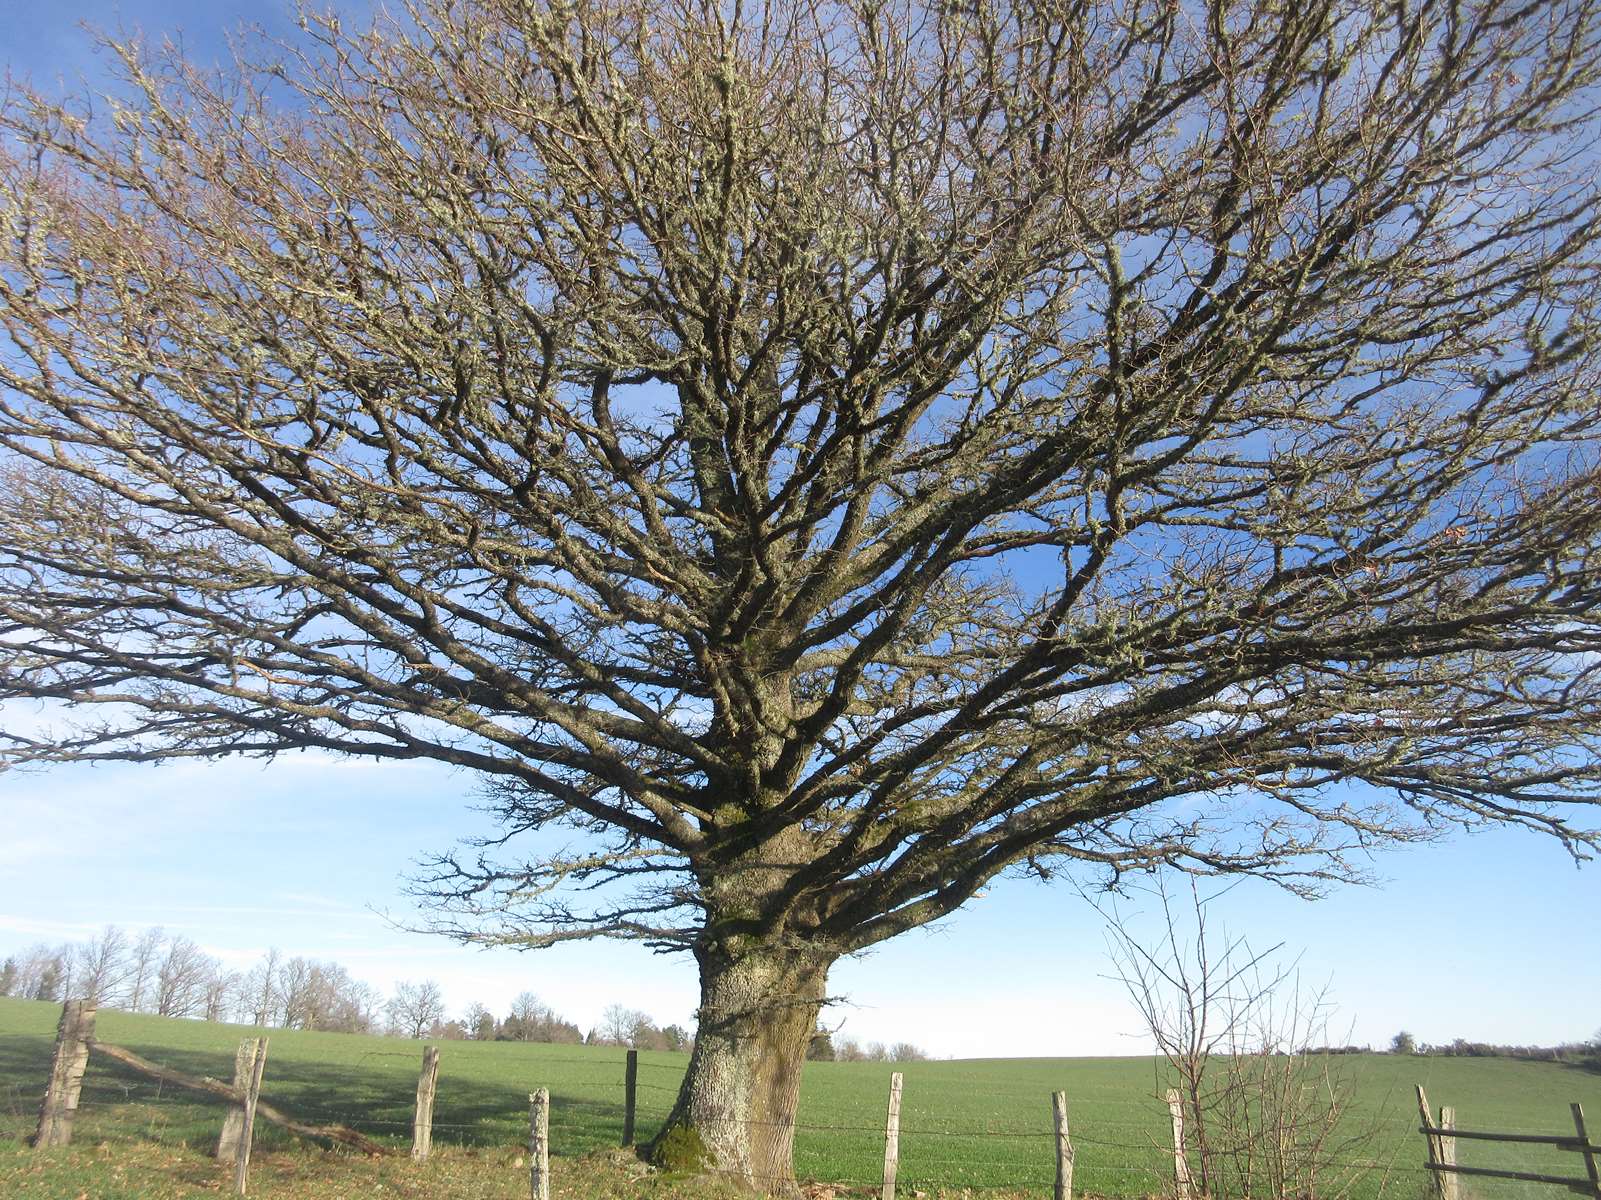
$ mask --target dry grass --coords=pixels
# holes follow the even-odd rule
[[[530,1180],[523,1151],[510,1147],[501,1150],[465,1148],[438,1149],[428,1163],[418,1164],[403,1156],[376,1158],[306,1149],[284,1149],[253,1156],[249,1196],[264,1200],[527,1200]],[[0,1195],[9,1200],[187,1200],[232,1195],[233,1172],[194,1147],[134,1141],[103,1142],[35,1153],[14,1144],[0,1148]],[[656,1172],[626,1152],[611,1151],[552,1161],[552,1200],[749,1200],[747,1195],[720,1181],[667,1176]],[[809,1200],[844,1200],[866,1192],[811,1183],[804,1188]],[[977,1194],[965,1189],[937,1192],[907,1191],[906,1196],[949,1200]],[[986,1200],[1002,1200],[1023,1194],[985,1191]]]

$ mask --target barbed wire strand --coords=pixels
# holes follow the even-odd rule
[[[963,1127],[916,1125],[915,1118],[901,1127],[902,1148],[901,1177],[906,1186],[961,1187],[971,1191],[988,1192],[1048,1186],[1052,1177],[1048,1171],[1009,1181],[995,1181],[989,1171],[1010,1161],[979,1155],[932,1155],[917,1143],[923,1139],[958,1139],[981,1142],[997,1139],[1048,1141],[1055,1137],[1054,1130],[995,1128],[992,1123]],[[1095,1121],[1088,1131],[1073,1131],[1072,1144],[1164,1155],[1172,1151],[1158,1136],[1164,1122],[1154,1114],[1141,1121]],[[766,1128],[788,1128],[798,1133],[860,1134],[883,1138],[883,1125],[773,1121],[731,1117],[717,1119],[716,1123]],[[1426,1166],[1399,1162],[1400,1146],[1393,1160],[1326,1158],[1306,1162],[1307,1167],[1411,1176],[1434,1176]],[[487,1134],[520,1131],[525,1122],[518,1112],[483,1117],[471,1122],[433,1121],[432,1130],[470,1130]],[[1080,1162],[1080,1179],[1112,1174],[1165,1180],[1168,1173],[1161,1165]],[[379,1119],[369,1114],[321,1112],[318,1119],[339,1121],[353,1128],[409,1129],[415,1124],[411,1118]],[[671,1084],[636,1079],[637,1090],[678,1093],[686,1064],[639,1061],[639,1068],[676,1073],[681,1081]],[[529,1066],[623,1067],[627,1061],[610,1057],[539,1057]],[[1018,1089],[964,1089],[964,1095],[1002,1098],[1017,1103],[1040,1103],[1038,1095]],[[1483,1115],[1478,1122],[1499,1132],[1571,1136],[1554,1130],[1554,1124],[1538,1126],[1506,1125]],[[1412,1117],[1379,1120],[1370,1126],[1374,1133],[1396,1136],[1417,1132]],[[1099,1111],[1150,1112],[1130,1100],[1096,1104],[1092,1096],[1078,1101]],[[580,1136],[594,1127],[552,1122],[552,1132],[578,1143],[597,1139]],[[1096,1135],[1106,1130],[1140,1130],[1150,1135],[1146,1142],[1119,1141]],[[790,1177],[713,1169],[707,1173],[737,1175],[759,1182],[790,1182]],[[374,1058],[412,1059],[412,1051],[372,1051],[359,1056],[358,1063]],[[1525,1157],[1514,1158],[1503,1152],[1492,1156],[1499,1165],[1527,1165],[1532,1148],[1522,1147]],[[879,1178],[814,1180],[844,1186],[877,1187]],[[125,1096],[138,1092],[162,1094],[160,1086],[122,1084]],[[19,1100],[33,1101],[35,1094],[13,1086],[10,1093]],[[1549,1147],[1544,1157],[1565,1152],[1560,1147]],[[928,1166],[956,1169],[928,1174]],[[946,1077],[938,1080],[943,1087],[959,1081]],[[625,1080],[618,1077],[612,1086],[622,1090]],[[6,1124],[26,1125],[21,1118]]]

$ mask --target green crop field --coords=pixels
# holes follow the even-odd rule
[[[1146,1058],[949,1061],[904,1064],[900,1178],[906,1192],[994,1189],[1048,1196],[1054,1171],[1049,1093],[1060,1088],[1068,1093],[1078,1192],[1111,1198],[1163,1193],[1170,1175],[1169,1130],[1155,1066]],[[1412,1088],[1422,1082],[1434,1103],[1455,1106],[1459,1128],[1570,1133],[1569,1101],[1582,1101],[1601,1125],[1601,1075],[1568,1066],[1494,1059],[1399,1058],[1370,1054],[1331,1060],[1353,1087],[1354,1102],[1330,1158],[1328,1196],[1421,1198],[1428,1186]],[[444,1042],[434,1125],[436,1146],[466,1146],[486,1151],[517,1146],[526,1136],[528,1092],[543,1085],[552,1091],[552,1152],[567,1158],[618,1144],[622,1130],[624,1052],[615,1048]],[[309,1122],[343,1122],[377,1138],[406,1144],[421,1052],[420,1042],[272,1029],[264,1097]],[[880,1179],[889,1064],[810,1063],[806,1069],[795,1142],[797,1170],[804,1178],[869,1185]],[[215,1142],[221,1107],[92,1057],[74,1141],[99,1146],[134,1143],[205,1149]],[[58,1005],[0,998],[0,1156],[20,1154],[43,1088]],[[97,1037],[189,1074],[229,1077],[242,1027],[105,1012],[97,1021]],[[639,1130],[647,1138],[666,1115],[687,1059],[682,1054],[640,1054]],[[1534,1147],[1462,1142],[1462,1163],[1582,1175],[1578,1155]],[[1562,1189],[1498,1181],[1466,1180],[1463,1200],[1560,1200]],[[258,1127],[258,1146],[268,1153],[295,1140],[273,1126]]]

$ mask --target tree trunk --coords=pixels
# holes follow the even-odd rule
[[[796,1195],[792,1159],[794,1120],[805,1056],[824,996],[830,960],[811,954],[763,949],[732,959],[714,952],[697,952],[701,973],[701,1006],[694,1050],[674,1110],[650,1149],[655,1162],[676,1169],[709,1169],[774,1195]]]

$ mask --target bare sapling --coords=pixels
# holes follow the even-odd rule
[[[1318,1200],[1345,1195],[1355,1169],[1341,1165],[1354,1157],[1368,1130],[1353,1128],[1349,1110],[1354,1081],[1345,1060],[1326,1053],[1333,1010],[1328,987],[1307,988],[1294,962],[1281,961],[1282,943],[1257,952],[1246,940],[1216,928],[1207,911],[1209,901],[1192,878],[1180,900],[1159,880],[1149,892],[1156,899],[1156,937],[1144,935],[1145,925],[1117,910],[1109,910],[1109,944],[1114,970],[1156,1046],[1158,1066],[1157,1094],[1178,1098],[1188,1171],[1199,1194],[1217,1200]]]

